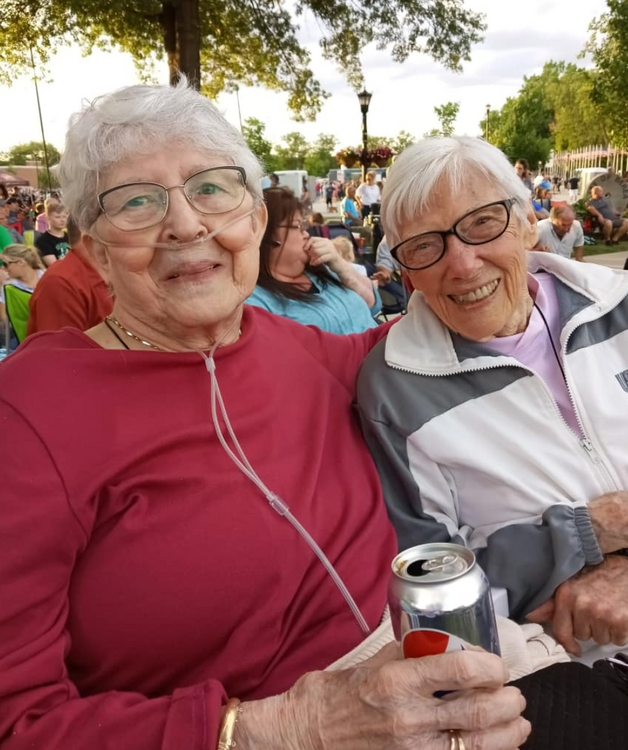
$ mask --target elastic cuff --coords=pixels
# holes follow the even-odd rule
[[[594,530],[592,524],[588,508],[584,506],[575,508],[574,513],[575,525],[580,537],[586,565],[595,565],[599,564],[603,561],[604,556],[600,547]]]

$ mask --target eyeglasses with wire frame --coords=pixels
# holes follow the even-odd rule
[[[149,182],[133,182],[111,188],[99,194],[97,200],[99,206],[106,219],[115,227],[123,231],[135,231],[147,229],[160,223],[165,217],[169,207],[170,191],[174,189],[182,189],[185,197],[190,205],[201,214],[208,215],[224,214],[236,209],[243,203],[246,192],[246,171],[240,166],[223,166],[202,170],[193,174],[181,184],[167,187],[159,183]]]
[[[504,234],[510,222],[511,209],[516,199],[508,199],[488,204],[473,210],[463,216],[449,230],[423,233],[406,239],[391,249],[391,255],[407,270],[423,270],[437,263],[446,254],[446,236],[453,235],[468,245],[475,246],[489,243]]]

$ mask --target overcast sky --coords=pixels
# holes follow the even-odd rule
[[[373,93],[368,123],[371,134],[393,136],[403,129],[418,137],[438,125],[433,108],[450,100],[461,103],[456,133],[476,135],[487,104],[500,109],[508,96],[516,95],[524,76],[540,72],[545,62],[551,59],[583,63],[578,56],[588,36],[588,23],[606,9],[605,0],[590,0],[586,3],[576,3],[571,0],[528,0],[521,2],[498,0],[467,0],[466,6],[485,13],[488,26],[484,42],[474,47],[471,62],[466,64],[462,74],[449,73],[425,55],[415,55],[403,64],[395,64],[386,53],[367,48],[363,56],[366,88]],[[325,89],[332,94],[315,123],[296,123],[289,118],[285,96],[262,89],[241,89],[240,96],[242,118],[256,117],[265,122],[270,140],[279,142],[282,135],[292,130],[300,130],[310,140],[320,133],[334,133],[342,146],[357,145],[361,137],[361,116],[356,94],[347,85],[337,66],[321,59],[317,45],[318,26],[312,16],[305,16],[300,34],[312,54],[314,70]],[[62,48],[54,58],[51,70],[52,83],[39,83],[46,138],[61,150],[68,117],[80,108],[81,102],[113,89],[139,82],[130,55],[98,52],[84,59],[78,49]],[[0,87],[0,151],[30,140],[41,140],[32,79],[17,80],[11,88]],[[238,126],[238,112],[235,94],[222,95],[217,103],[230,121]],[[164,65],[159,74],[167,82],[167,70]]]

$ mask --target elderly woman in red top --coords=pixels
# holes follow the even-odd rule
[[[500,658],[485,653],[460,653],[399,662],[391,645],[360,667],[320,672],[359,644],[383,617],[390,561],[397,550],[373,465],[350,411],[359,363],[385,331],[376,328],[359,336],[335,337],[243,304],[255,286],[266,215],[260,188],[261,168],[239,134],[206,99],[182,83],[175,87],[132,87],[99,99],[72,121],[60,170],[64,198],[83,232],[83,241],[116,294],[112,316],[85,333],[71,329],[34,335],[0,367],[0,423],[15,449],[4,451],[0,503],[0,750],[132,749],[137,750],[226,750],[234,741],[240,750],[347,750],[468,747],[501,750],[518,747],[529,731],[519,690],[502,687],[507,676]],[[451,701],[432,697],[437,690],[460,690]]]

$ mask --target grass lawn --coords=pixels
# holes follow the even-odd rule
[[[584,245],[584,256],[590,256],[613,253],[628,250],[628,244],[624,241],[620,239],[620,244],[608,246],[603,242],[598,241],[596,245]]]

